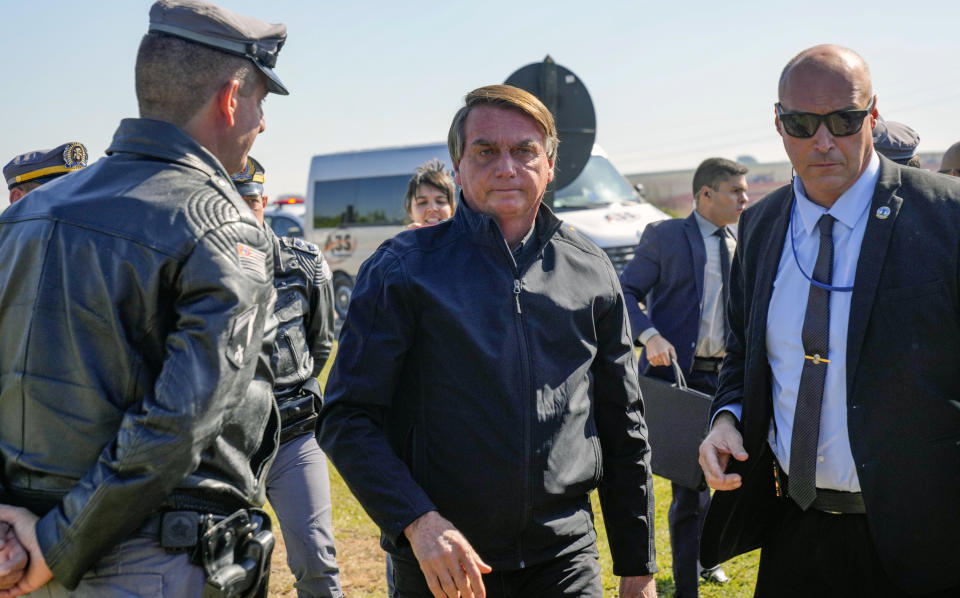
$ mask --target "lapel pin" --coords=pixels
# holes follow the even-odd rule
[[[890,208],[886,206],[882,206],[877,209],[875,214],[876,218],[882,220],[887,219],[891,212]]]

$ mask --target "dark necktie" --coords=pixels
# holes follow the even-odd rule
[[[805,353],[793,424],[789,468],[789,496],[805,511],[816,499],[816,470],[821,410],[828,360],[829,322],[829,304],[830,292],[811,283],[802,331],[802,341]],[[820,244],[812,279],[825,284],[831,285],[833,254],[832,226],[835,218],[825,213],[819,220]]]
[[[713,234],[719,238],[719,252],[721,268],[722,284],[722,307],[724,323],[724,343],[729,332],[729,324],[727,310],[729,291],[728,286],[730,270],[730,258],[729,249],[726,240],[728,234],[725,227],[719,227]]]

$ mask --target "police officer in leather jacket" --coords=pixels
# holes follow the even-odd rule
[[[264,231],[272,242],[274,262],[274,282],[277,292],[276,312],[278,327],[271,362],[275,377],[273,390],[281,416],[281,443],[276,460],[267,477],[267,496],[282,526],[289,565],[296,578],[295,586],[300,597],[335,598],[342,595],[332,530],[330,489],[326,458],[312,434],[323,396],[317,378],[331,351],[334,338],[334,309],[331,271],[319,248],[299,238],[276,236],[268,226]],[[260,223],[264,223],[264,209],[269,200],[264,191],[264,169],[258,161],[250,156],[244,169],[233,175],[234,184]]]
[[[31,560],[15,591],[31,591],[43,585],[51,596],[198,596],[219,570],[201,547],[201,533],[212,530],[228,539],[243,531],[238,547],[256,536],[258,566],[268,565],[272,539],[246,525],[257,517],[248,509],[265,501],[264,479],[278,445],[279,417],[272,397],[269,358],[274,336],[273,254],[269,240],[231,183],[229,173],[241,167],[256,136],[265,127],[260,103],[267,92],[287,93],[271,69],[286,35],[284,25],[273,25],[201,1],[161,0],[151,8],[150,30],[141,43],[135,67],[141,118],[122,120],[104,159],[41,187],[0,214],[0,435],[0,521],[11,523]],[[262,586],[265,571],[244,572],[237,594],[247,596]]]

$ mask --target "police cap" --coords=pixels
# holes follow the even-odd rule
[[[241,171],[234,174],[231,177],[237,189],[241,196],[252,196],[254,195],[262,197],[264,190],[263,184],[265,180],[264,175],[264,170],[261,164],[253,158],[248,156],[245,166]]]
[[[881,116],[878,120],[873,132],[873,141],[875,149],[881,154],[894,161],[906,161],[914,156],[920,139],[918,134],[913,129],[906,125],[895,121],[885,121]]]
[[[88,154],[86,147],[80,142],[69,142],[49,150],[39,150],[26,153],[15,157],[3,167],[3,173],[8,189],[31,181],[43,183],[68,173],[87,166]]]
[[[219,6],[200,0],[159,0],[151,6],[149,31],[155,31],[178,37],[251,60],[266,77],[268,91],[282,95],[288,95],[288,91],[273,70],[276,64],[278,54],[286,39],[286,26],[282,24],[273,24],[251,17],[232,12]]]

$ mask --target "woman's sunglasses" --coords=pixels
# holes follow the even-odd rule
[[[861,130],[864,119],[872,110],[874,102],[873,97],[865,110],[840,110],[825,114],[820,114],[801,112],[784,112],[781,104],[777,102],[776,107],[777,114],[787,134],[792,137],[807,138],[814,136],[821,123],[825,124],[829,132],[834,136],[840,137],[856,134]]]

